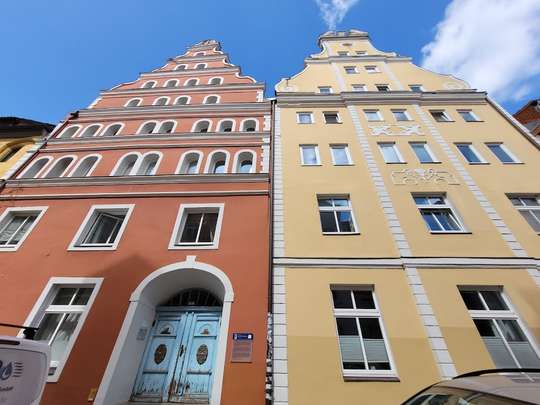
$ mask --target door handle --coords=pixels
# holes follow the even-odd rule
[[[184,345],[181,345],[178,357],[181,357],[184,353],[185,350]]]

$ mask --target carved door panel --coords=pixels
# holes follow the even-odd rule
[[[184,356],[178,358],[174,379],[177,383],[169,398],[170,402],[193,403],[209,403],[213,380],[215,356],[217,349],[217,344],[220,322],[220,313],[206,313],[191,313],[185,328],[185,338],[181,341],[185,351]]]

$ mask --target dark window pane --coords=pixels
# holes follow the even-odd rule
[[[360,325],[363,339],[383,339],[382,332],[377,318],[360,318]]]
[[[354,299],[356,304],[356,308],[361,309],[375,309],[375,304],[373,299],[373,295],[371,291],[353,291]]]
[[[359,370],[365,369],[365,363],[363,362],[343,362],[343,368],[345,369],[349,369],[356,370],[361,369]]]
[[[80,288],[77,293],[73,302],[72,305],[86,305],[89,299],[93,289],[91,288]]]
[[[337,232],[338,230],[334,214],[333,212],[320,212],[320,216],[322,229],[323,232]]]
[[[185,242],[196,242],[197,233],[202,215],[202,213],[191,213],[187,215],[187,216],[183,231],[181,237],[180,242],[184,243]]]
[[[343,207],[347,207],[348,205],[348,199],[333,199],[334,205],[336,206]]]
[[[339,224],[339,228],[340,232],[353,232],[355,231],[351,213],[350,211],[341,211],[337,213]]]
[[[318,206],[321,207],[331,207],[332,205],[332,201],[331,199],[321,198],[319,199],[318,200]]]
[[[47,342],[51,339],[53,334],[61,320],[63,314],[54,314],[46,314],[43,318],[39,325],[39,329],[37,331],[35,338],[36,341],[47,341]]]
[[[438,231],[442,230],[441,226],[439,224],[436,220],[434,215],[433,215],[431,211],[427,210],[421,210],[421,214],[429,229],[433,231]]]
[[[512,342],[528,342],[524,334],[518,324],[516,320],[496,320],[503,334],[507,341]]]
[[[442,226],[444,230],[449,231],[456,231],[460,230],[460,226],[459,225],[449,210],[436,210],[438,211],[433,211],[433,216],[434,214],[437,218],[437,219]]]
[[[350,290],[332,290],[333,301],[334,303],[334,308],[347,308],[351,309],[353,308],[353,304],[351,295]]]
[[[490,310],[508,310],[508,309],[502,298],[502,297],[498,291],[481,291],[481,293],[487,305]]]
[[[416,204],[419,205],[424,205],[428,204],[428,200],[427,197],[420,196],[416,196],[414,197],[413,197]]]
[[[472,310],[485,310],[477,291],[460,291],[460,293],[467,308],[467,309]]]
[[[201,229],[198,242],[212,242],[214,238],[216,226],[218,215],[217,213],[204,213]]]
[[[473,319],[474,322],[481,337],[497,337],[498,335],[491,320],[485,319]]]
[[[368,362],[368,366],[370,370],[389,370],[391,369],[390,364],[389,362]]]
[[[337,325],[338,329],[338,335],[343,336],[359,336],[355,317],[353,318],[336,318]]]
[[[77,289],[75,288],[67,288],[63,287],[65,288],[60,288],[57,293],[51,304],[52,305],[69,305]]]

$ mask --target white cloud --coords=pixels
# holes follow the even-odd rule
[[[320,12],[321,16],[326,24],[329,30],[335,30],[337,25],[343,20],[350,8],[354,6],[360,0],[315,0]]]
[[[453,0],[446,9],[444,18],[437,26],[434,40],[422,48],[423,58],[423,67],[442,73],[450,73],[469,82],[475,88],[487,91],[501,101],[524,99],[534,88],[539,89],[540,61],[540,0]]]

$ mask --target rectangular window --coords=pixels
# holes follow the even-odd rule
[[[423,85],[416,84],[412,84],[414,85],[409,85],[410,90],[414,92],[423,92],[424,90],[422,86]]]
[[[357,72],[356,67],[354,66],[345,66],[344,68],[346,73],[349,74],[356,74]]]
[[[367,54],[367,52],[365,51],[356,51],[356,55],[361,56],[363,56]]]
[[[477,151],[472,144],[468,143],[463,143],[461,144],[456,144],[456,146],[461,153],[467,161],[468,163],[473,164],[485,164],[486,162],[483,158]]]
[[[332,156],[333,164],[336,165],[348,165],[352,164],[348,148],[348,145],[330,145]]]
[[[378,84],[377,86],[376,84],[377,91],[382,92],[386,92],[390,91],[390,89],[388,85],[384,84]]]
[[[375,65],[369,65],[364,67],[367,73],[378,73],[379,71],[377,66]]]
[[[348,54],[348,51],[338,51],[337,54],[338,52],[338,56],[348,56],[349,52]]]
[[[331,94],[332,92],[332,88],[328,86],[320,86],[319,88],[318,86],[319,92],[319,93],[324,94]]]
[[[85,319],[99,289],[102,278],[72,278],[52,277],[25,323],[38,327],[35,338],[36,341],[44,342],[48,344],[51,350],[48,380],[52,382],[57,381],[68,358],[69,354],[84,323]]]
[[[540,359],[537,349],[532,345],[525,328],[516,314],[500,290],[496,289],[489,289],[464,287],[460,289],[460,293],[478,332],[497,368],[540,368]]]
[[[433,117],[435,121],[440,122],[451,122],[452,120],[444,110],[432,110],[434,111],[430,111],[430,112]]]
[[[297,122],[300,124],[312,124],[313,122],[313,114],[310,112],[298,112],[297,115]]]
[[[352,86],[352,90],[355,92],[363,92],[367,91],[367,88],[365,84],[353,84]]]
[[[475,122],[480,121],[476,115],[471,111],[473,110],[458,110],[458,112],[463,119],[467,122]]]
[[[491,151],[499,160],[501,163],[508,164],[517,163],[521,163],[509,150],[504,144],[500,143],[486,143],[486,145]]]
[[[306,166],[313,165],[320,165],[320,160],[319,153],[317,145],[300,145],[301,159],[301,164]]]
[[[333,301],[333,310],[336,323],[343,370],[345,377],[378,376],[386,376],[396,374],[392,361],[380,311],[374,293],[371,288],[360,287],[356,288],[342,288],[334,285],[331,290]]]
[[[509,196],[512,203],[532,228],[536,232],[540,234],[540,200],[538,196]]]
[[[393,114],[396,121],[410,121],[411,119],[408,114],[406,110],[402,109],[404,110],[392,110],[392,114]]]
[[[133,210],[134,205],[96,205],[92,206],[77,233],[68,250],[115,250],[127,225],[128,220]]]
[[[18,249],[47,209],[47,207],[24,207],[20,208],[7,208],[0,217],[0,251],[14,251]]]
[[[357,232],[354,218],[350,202],[348,197],[334,196],[318,196],[318,204],[322,230],[323,234],[349,234]]]
[[[383,120],[379,110],[364,110],[364,113],[366,117],[367,121],[381,121]]]
[[[169,245],[169,249],[218,249],[219,238],[223,216],[224,204],[181,204],[174,228],[172,237]]]
[[[410,144],[420,163],[434,163],[438,162],[438,161],[427,143],[423,142],[411,142]]]
[[[465,232],[465,230],[447,199],[444,195],[413,195],[414,200],[422,216],[427,227],[431,233],[456,233]]]
[[[379,148],[384,159],[386,163],[405,163],[395,144],[389,142],[387,143],[378,143]]]
[[[341,121],[338,113],[336,112],[324,112],[323,115],[324,115],[325,123],[328,124],[336,124],[341,123]]]

